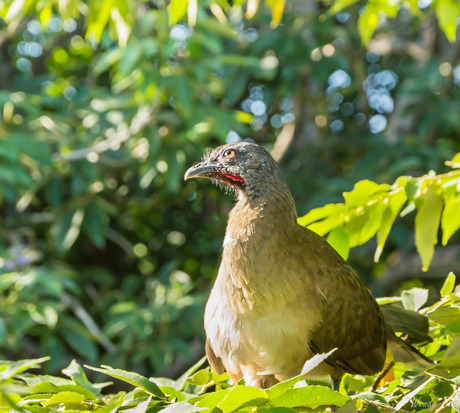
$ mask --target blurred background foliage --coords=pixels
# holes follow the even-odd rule
[[[59,371],[73,356],[93,365],[102,363],[147,374],[176,376],[203,354],[202,313],[207,294],[217,271],[227,212],[233,201],[214,186],[182,181],[185,170],[213,146],[249,137],[273,151],[293,192],[300,215],[329,202],[339,202],[356,181],[366,178],[381,183],[393,183],[399,175],[419,176],[432,169],[441,173],[449,170],[443,163],[460,150],[460,44],[455,39],[459,11],[457,0],[387,2],[383,0],[318,2],[298,0],[241,3],[173,0],[169,5],[162,0],[62,1],[0,1],[0,359],[17,359],[51,355],[48,371]],[[460,273],[460,251],[458,234],[435,255],[429,271],[422,274],[413,239],[411,216],[396,222],[378,265],[371,261],[376,241],[352,250],[348,259],[379,296],[424,284],[438,290],[449,270]]]

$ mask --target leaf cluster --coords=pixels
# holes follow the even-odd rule
[[[378,261],[392,226],[398,215],[402,217],[417,209],[415,220],[415,239],[417,250],[421,257],[423,269],[427,270],[434,253],[434,247],[437,243],[439,226],[442,228],[442,245],[446,245],[448,241],[460,227],[460,153],[445,163],[455,170],[447,173],[438,175],[433,171],[421,177],[416,178],[404,176],[398,178],[394,185],[380,184],[367,180],[356,183],[352,191],[343,194],[346,203],[330,204],[313,210],[299,219],[299,223],[322,236],[328,234],[328,242],[346,259],[351,248],[363,244],[376,235],[377,243],[374,259]]]
[[[100,368],[86,367],[91,371],[100,373],[134,386],[134,390],[109,394],[102,390],[111,383],[91,383],[78,363],[74,361],[61,373],[68,378],[33,374],[27,371],[43,362],[48,358],[0,363],[0,375],[1,407],[14,411],[45,412],[61,411],[112,412],[193,412],[197,411],[230,413],[251,411],[268,412],[324,411],[330,405],[340,406],[339,412],[373,411],[378,412],[402,411],[421,412],[443,412],[460,411],[460,289],[455,287],[455,275],[449,274],[441,290],[441,300],[428,305],[428,290],[414,289],[406,292],[400,297],[394,297],[381,300],[384,305],[399,303],[407,310],[429,318],[430,341],[421,347],[422,351],[437,363],[426,371],[410,369],[399,363],[383,379],[380,386],[374,392],[369,390],[375,378],[370,377],[345,375],[339,392],[332,391],[327,383],[303,381],[304,375],[328,357],[330,353],[316,356],[307,362],[301,374],[284,382],[278,383],[265,391],[239,383],[233,386],[229,385],[227,373],[219,376],[208,369],[200,369],[205,359],[200,360],[178,379],[148,378],[136,373],[104,366]]]

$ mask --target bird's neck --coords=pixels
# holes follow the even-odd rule
[[[226,235],[231,234],[242,241],[253,238],[255,242],[259,238],[265,238],[269,235],[297,225],[297,215],[294,201],[290,192],[284,183],[280,183],[279,187],[275,187],[267,194],[260,196],[249,195],[243,192],[239,193],[238,200],[234,207],[230,212],[228,221]]]
[[[281,245],[286,245],[289,239],[296,238],[295,232],[299,230],[294,202],[290,193],[285,187],[281,190],[272,192],[268,198],[250,199],[241,196],[230,213],[223,248],[223,256],[216,285],[228,296],[235,311],[244,312],[248,308],[265,308],[266,300],[272,297],[273,292],[266,285],[273,287],[274,280],[268,285],[266,275],[278,269],[272,267],[273,262],[283,262]]]

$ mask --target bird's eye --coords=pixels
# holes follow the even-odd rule
[[[232,149],[228,149],[230,150],[226,150],[223,155],[224,158],[229,159],[235,156],[236,155],[236,151]]]

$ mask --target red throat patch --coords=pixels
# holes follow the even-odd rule
[[[240,176],[228,173],[219,173],[222,175],[229,179],[230,179],[235,182],[244,182],[244,181]]]

